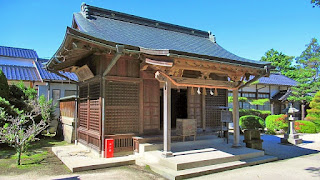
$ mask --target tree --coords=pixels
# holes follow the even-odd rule
[[[0,68],[0,97],[7,98],[9,94],[9,87],[6,76],[4,74]]]
[[[317,7],[316,6],[320,7],[320,0],[311,0],[311,5],[312,3],[313,7]]]
[[[294,57],[292,56],[288,56],[284,54],[273,49],[271,49],[267,51],[263,57],[261,57],[260,61],[271,62],[271,65],[276,67],[276,69],[274,69],[278,72],[282,72],[280,73],[284,75],[290,70],[294,70],[295,69],[292,65],[292,64]]]
[[[314,76],[315,72],[314,70],[308,68],[304,69],[305,68],[300,68],[294,71],[295,76],[295,80],[298,82],[297,86],[293,87],[292,88],[292,93],[288,98],[289,101],[297,101],[301,102],[301,119],[304,120],[305,116],[305,105],[311,101],[312,99],[312,95],[310,94],[314,91],[315,85],[316,83],[312,81],[312,77]]]
[[[314,76],[313,77],[313,81],[317,81],[319,79],[320,71],[320,46],[316,38],[312,38],[310,43],[306,45],[306,48],[297,59],[297,63],[299,63],[301,64],[303,68],[309,68],[314,70],[315,72]]]
[[[306,120],[312,121],[316,126],[317,130],[320,131],[320,91],[318,91],[315,95],[311,102],[310,103],[310,108],[312,108],[307,110],[308,114],[306,118]]]
[[[3,108],[0,108],[0,114],[6,117],[7,122],[0,130],[0,141],[8,144],[16,149],[18,156],[17,160],[17,164],[20,165],[21,163],[21,155],[26,145],[31,142],[36,140],[36,136],[49,126],[50,118],[51,106],[51,102],[46,102],[43,95],[39,100],[34,99],[27,102],[27,104],[33,109],[29,112],[25,112],[21,111],[16,113],[19,115],[15,117],[11,116],[6,116]],[[41,115],[42,119],[38,122],[34,121],[37,116]]]

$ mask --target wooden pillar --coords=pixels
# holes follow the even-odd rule
[[[163,102],[164,107],[163,110],[163,137],[164,135],[163,141],[164,147],[163,152],[163,156],[166,157],[172,156],[171,147],[171,82],[169,81],[165,81],[164,84],[163,89],[163,93],[164,97]]]
[[[205,87],[202,94],[202,127],[204,132],[206,129],[206,106],[205,95],[204,91],[206,91]]]
[[[233,91],[233,118],[234,130],[234,134],[233,147],[240,147],[240,136],[239,119],[239,108],[238,93],[238,89],[234,90]]]
[[[274,115],[274,102],[270,103],[271,116],[272,115]]]

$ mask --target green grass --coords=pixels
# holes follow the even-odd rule
[[[0,175],[15,175],[29,172],[33,172],[38,174],[51,175],[62,174],[66,174],[71,173],[63,164],[51,151],[51,147],[56,146],[60,146],[69,144],[66,142],[57,140],[53,138],[48,138],[46,137],[38,141],[31,143],[26,152],[22,153],[21,158],[21,165],[17,166],[17,154],[15,150],[11,147],[3,146],[5,147],[0,147]]]

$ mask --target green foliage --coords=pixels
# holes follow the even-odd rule
[[[275,134],[276,132],[281,130],[286,131],[288,127],[288,123],[286,119],[287,117],[287,115],[281,114],[279,115],[270,115],[266,118],[265,122],[267,130],[267,132],[271,134]]]
[[[264,119],[269,115],[271,114],[271,111],[260,110],[252,109],[239,109],[239,116],[241,117],[247,115],[253,115],[261,117],[263,119]]]
[[[250,104],[253,105],[259,105],[263,106],[265,103],[269,102],[269,99],[254,99],[252,100],[251,100]]]
[[[314,75],[315,71],[311,69],[305,68],[300,68],[296,70],[295,69],[294,75],[295,75],[294,79],[298,82],[297,86],[293,87],[292,88],[292,93],[288,98],[289,101],[298,101],[304,104],[305,104],[311,101],[312,100],[312,96],[310,94],[314,91],[315,87],[315,83],[313,82],[312,78]]]
[[[284,54],[273,49],[269,49],[271,50],[267,51],[263,57],[261,57],[260,61],[271,62],[271,65],[274,66],[275,66],[275,70],[278,72],[280,72],[283,74],[285,74],[287,71],[295,69],[292,65],[292,64],[294,57],[292,56],[288,56]]]
[[[265,127],[264,120],[258,116],[252,115],[248,115],[240,117],[239,122],[239,126],[240,124],[241,129],[256,129],[263,128]]]
[[[314,123],[318,132],[320,132],[320,91],[318,91],[315,95],[311,102],[310,103],[310,108],[312,108],[307,110],[308,114],[306,118],[306,120],[310,121]]]
[[[4,74],[0,68],[0,97],[6,98],[7,100],[9,93],[9,87],[6,76]]]
[[[303,51],[299,57],[297,57],[297,62],[301,64],[303,68],[309,68],[313,70],[314,70],[315,73],[313,77],[313,81],[317,81],[319,79],[320,71],[320,46],[317,39],[316,38],[312,38],[310,43],[306,45],[306,49]]]
[[[312,122],[308,121],[298,120],[299,121],[295,121],[295,128],[296,132],[301,133],[317,133],[317,129],[315,124]]]
[[[247,102],[248,101],[247,97],[238,97],[238,101],[241,102]],[[233,96],[228,96],[228,103],[232,103],[233,101]]]
[[[320,7],[320,0],[311,0],[311,5],[312,3],[313,7],[317,7],[316,6]]]

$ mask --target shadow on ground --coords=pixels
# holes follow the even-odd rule
[[[263,135],[260,137],[264,140],[263,145],[263,150],[264,148],[266,154],[278,157],[280,159],[287,159],[301,156],[306,155],[312,154],[319,153],[320,151],[306,148],[302,147],[304,145],[303,144],[307,144],[316,143],[312,141],[303,141],[303,143],[302,145],[296,146],[297,145],[287,144],[281,144],[280,141],[280,137],[279,137],[272,135]]]

